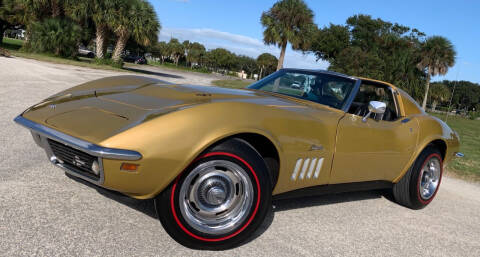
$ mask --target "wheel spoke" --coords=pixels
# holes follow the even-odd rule
[[[253,186],[246,171],[238,165],[232,162],[224,160],[214,160],[200,164],[191,171],[182,184],[179,194],[180,210],[186,222],[195,229],[208,234],[221,234],[229,232],[235,229],[246,219],[248,212],[252,206],[253,202]]]
[[[421,184],[419,189],[420,195],[424,200],[430,199],[434,194],[437,189],[438,185],[438,181],[440,177],[441,167],[440,168],[441,163],[436,157],[432,157],[421,169],[421,180],[420,178]]]

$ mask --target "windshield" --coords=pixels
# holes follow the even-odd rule
[[[315,102],[339,109],[342,109],[350,95],[354,87],[356,81],[355,80],[329,74],[304,71],[289,71],[281,70],[251,85],[249,88],[286,95]]]

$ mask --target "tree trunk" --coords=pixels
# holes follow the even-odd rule
[[[429,71],[428,69],[427,78],[425,92],[425,94],[422,105],[422,107],[426,112],[426,107],[428,95],[430,83],[430,78]]]
[[[54,0],[55,1],[51,1],[52,16],[53,18],[57,17],[62,16],[63,12],[59,2]]]
[[[100,59],[103,59],[105,56],[106,45],[105,42],[106,38],[107,26],[102,24],[103,25],[97,25],[96,32],[96,57]]]
[[[115,62],[117,62],[121,60],[121,56],[123,51],[124,51],[126,45],[129,37],[129,35],[127,31],[122,31],[118,33],[118,37],[114,51],[112,58]]]
[[[284,59],[286,50],[287,42],[285,41],[282,45],[280,56],[278,61],[277,70],[277,71],[283,68]]]
[[[259,75],[258,80],[262,78],[263,68],[263,67],[262,65]]]
[[[438,103],[435,99],[432,104],[432,111],[435,111],[436,109],[436,107]]]

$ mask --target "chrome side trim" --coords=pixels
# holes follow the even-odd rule
[[[300,174],[299,179],[302,180],[303,180],[308,167],[309,167],[310,159],[311,158],[307,158],[304,162],[301,173]]]
[[[291,177],[291,180],[296,180],[298,172],[299,172],[301,165],[303,161],[303,159],[298,159],[295,166],[294,170]]]
[[[321,166],[322,168],[324,158],[320,158],[317,164],[317,166],[314,174],[314,178],[318,178],[321,170]]]
[[[307,175],[307,178],[311,178],[313,173],[313,171],[315,167],[317,160],[317,158],[313,158],[310,165]]]
[[[77,138],[60,132],[29,120],[19,115],[13,120],[17,123],[23,126],[36,133],[53,140],[58,141],[78,150],[83,151],[91,155],[109,159],[132,160],[138,160],[142,158],[141,154],[135,151],[120,149],[108,148],[97,145]]]

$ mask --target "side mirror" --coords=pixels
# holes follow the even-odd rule
[[[373,113],[377,115],[382,115],[385,113],[386,109],[386,105],[384,102],[374,101],[370,101],[368,107],[369,111],[362,119],[363,122],[366,122],[367,120],[371,115]]]

